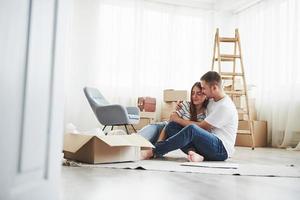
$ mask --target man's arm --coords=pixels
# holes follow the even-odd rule
[[[210,132],[214,127],[215,126],[213,126],[204,120],[200,122],[198,122],[198,126]]]
[[[185,127],[186,126],[191,124],[195,124],[204,129],[208,131],[209,131],[214,128],[214,127],[204,120],[200,122],[196,122],[188,120],[183,119],[179,117],[177,113],[172,113],[169,120],[174,121]]]

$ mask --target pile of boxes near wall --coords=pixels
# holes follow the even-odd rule
[[[138,106],[140,110],[140,120],[138,124],[133,125],[134,127],[137,131],[140,130],[147,125],[150,124],[154,123],[156,120],[156,99],[151,97],[139,97],[138,100]],[[130,132],[131,132],[135,131],[131,128],[133,127],[128,126]]]
[[[139,97],[138,104],[139,109],[140,107],[140,122],[134,126],[137,131],[141,129],[147,125],[153,123],[157,121],[168,121],[171,113],[175,111],[176,109],[177,101],[181,101],[188,100],[188,94],[187,90],[181,90],[167,89],[163,91],[163,100],[160,119],[159,120],[156,116],[156,110],[155,108],[156,102],[154,98],[146,97]],[[133,131],[132,128],[128,127],[129,131]]]
[[[188,94],[187,90],[182,90],[166,89],[168,90],[164,90],[163,97],[163,101],[161,113],[161,121],[168,121],[172,112],[174,112],[176,109],[177,101],[184,101],[188,100]]]
[[[255,105],[255,98],[254,98],[249,97],[248,100],[249,107],[250,119],[247,118],[247,116],[240,112],[238,113],[239,119],[238,130],[249,130],[249,126],[248,121],[249,119],[253,125],[253,129],[255,145],[257,147],[263,147],[267,146],[267,122],[265,121],[259,121],[257,118],[257,111]],[[235,146],[242,146],[251,147],[252,145],[252,140],[250,135],[238,134],[237,135],[236,142]],[[244,96],[234,96],[232,99],[238,110],[238,111],[246,108],[246,100]],[[240,82],[235,83],[235,90],[243,90],[242,86]],[[229,91],[231,90],[231,86],[230,84],[228,85],[224,85],[224,89],[225,91]],[[249,89],[248,92],[249,94]]]

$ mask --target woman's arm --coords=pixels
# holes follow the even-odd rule
[[[170,117],[170,121],[173,121],[185,127],[186,126],[188,125],[197,123],[198,122],[194,122],[189,120],[185,120],[180,117],[176,112],[175,112],[171,114]]]
[[[185,126],[193,124],[195,124],[204,129],[208,131],[209,131],[213,128],[214,128],[213,126],[208,123],[204,120],[200,122],[197,122],[183,119],[178,116],[178,114],[174,112],[174,113],[171,114],[170,119],[170,120],[175,122],[185,127]]]

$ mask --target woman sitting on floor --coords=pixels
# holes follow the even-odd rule
[[[160,142],[166,139],[171,137],[176,134],[184,128],[187,122],[201,122],[205,118],[206,114],[206,107],[208,103],[208,100],[204,94],[202,93],[201,84],[200,82],[196,82],[191,89],[191,102],[183,101],[180,106],[181,108],[175,112],[171,114],[170,118],[170,122],[166,123],[153,124],[149,125],[142,129],[139,133],[146,138],[147,138],[153,143]],[[194,158],[194,149],[192,145],[188,145],[180,149],[185,153],[188,154],[188,159],[193,162]]]

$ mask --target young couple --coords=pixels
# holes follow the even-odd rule
[[[150,141],[156,144],[154,149],[146,150],[141,150],[141,159],[148,159],[154,157],[160,157],[169,152],[178,149],[180,149],[187,154],[188,160],[192,162],[199,162],[204,160],[219,161],[223,161],[232,156],[234,152],[234,147],[238,123],[238,116],[236,108],[230,97],[224,94],[222,87],[222,81],[220,76],[217,72],[209,71],[201,77],[201,81],[194,84],[191,90],[191,102],[183,102],[180,109],[170,115],[170,119],[165,127],[163,123],[156,126],[151,126],[146,127],[139,132],[141,135],[149,139],[149,129],[155,130],[157,134],[161,131],[158,142]]]

